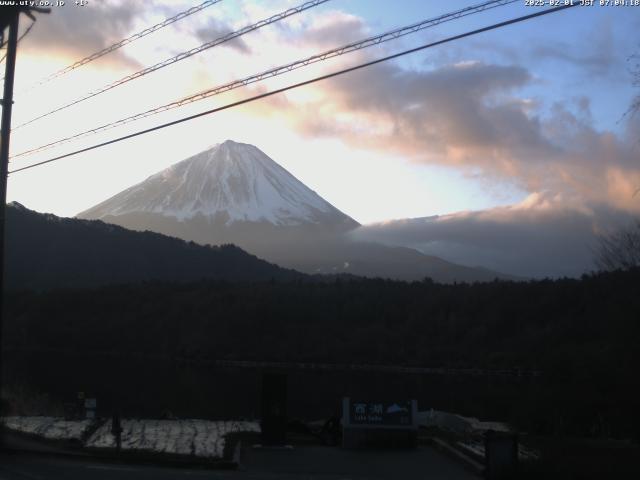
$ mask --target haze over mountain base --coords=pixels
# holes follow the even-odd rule
[[[360,226],[357,222],[327,202],[254,146],[226,141],[154,175],[146,180],[79,214],[81,219],[98,219],[138,231],[149,230],[202,244],[217,244],[233,243],[253,254],[282,266],[308,273],[340,273],[407,280],[420,280],[426,277],[442,282],[463,281],[485,281],[509,277],[485,269],[464,267],[405,247],[391,247],[372,242],[362,242],[351,240],[347,234]]]

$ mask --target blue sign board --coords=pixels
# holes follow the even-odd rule
[[[416,424],[417,404],[415,400],[389,401],[376,401],[345,398],[343,401],[343,423],[345,427],[369,427],[392,428],[416,428]]]

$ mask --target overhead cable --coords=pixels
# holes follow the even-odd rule
[[[276,67],[263,72],[208,89],[161,106],[151,109],[90,129],[51,142],[13,155],[11,159],[40,152],[70,141],[99,133],[163,112],[170,110],[266,79],[274,77],[318,62],[383,43],[392,40],[450,21],[490,9],[513,3],[520,0],[494,0],[468,7],[433,18],[395,29],[384,33],[351,43],[287,64]]]
[[[110,53],[122,47],[174,23],[222,1],[223,0],[207,0],[199,5],[192,7],[143,30],[121,40],[99,51],[85,57],[49,75],[27,89],[27,91],[49,82]]]
[[[290,8],[285,11],[227,34],[216,39],[162,61],[131,74],[98,89],[90,92],[72,101],[34,118],[13,128],[13,130],[17,130],[34,122],[101,94],[126,83],[139,78],[204,51],[239,37],[245,34],[263,27],[327,2],[330,0],[310,0],[296,7]]]
[[[15,169],[9,172],[11,174],[30,169],[93,150],[152,132],[242,105],[314,83],[368,67],[420,51],[457,40],[535,18],[564,10],[580,4],[574,3],[543,10],[527,15],[519,17],[437,41],[364,63],[281,88],[208,110],[126,135],[61,155],[54,157],[50,159]]]

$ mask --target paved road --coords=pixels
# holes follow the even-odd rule
[[[235,471],[194,469],[108,463],[103,463],[82,459],[71,459],[41,455],[0,453],[0,480],[99,480],[114,479],[137,480],[202,479],[273,480],[277,479],[292,480],[339,480],[390,479],[475,480],[479,479],[448,458],[428,447],[421,447],[415,451],[399,452],[345,451],[337,448],[321,447],[300,447],[290,450],[259,450],[244,448],[241,468]]]
[[[290,450],[267,450],[263,451],[249,448],[243,450],[242,465],[249,472],[255,472],[290,475],[294,478],[317,478],[395,480],[399,479],[406,480],[420,479],[439,480],[475,480],[479,479],[448,457],[430,447],[422,446],[414,450],[379,451],[363,450],[346,450],[339,448],[309,446]]]
[[[146,480],[156,479],[160,480],[179,479],[228,479],[233,472],[217,471],[179,469],[158,467],[151,466],[93,462],[82,459],[74,459],[28,454],[14,454],[0,453],[0,480],[78,480],[135,479]]]

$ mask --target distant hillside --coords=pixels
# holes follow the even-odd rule
[[[61,218],[51,214],[43,214],[32,211],[17,203],[11,203],[7,209],[7,243],[6,280],[8,289],[71,287],[86,287],[122,283],[133,283],[152,280],[190,281],[202,279],[219,279],[231,281],[245,281],[301,278],[303,274],[282,268],[259,259],[232,245],[216,247],[203,246],[151,232],[135,232],[99,221]]]

